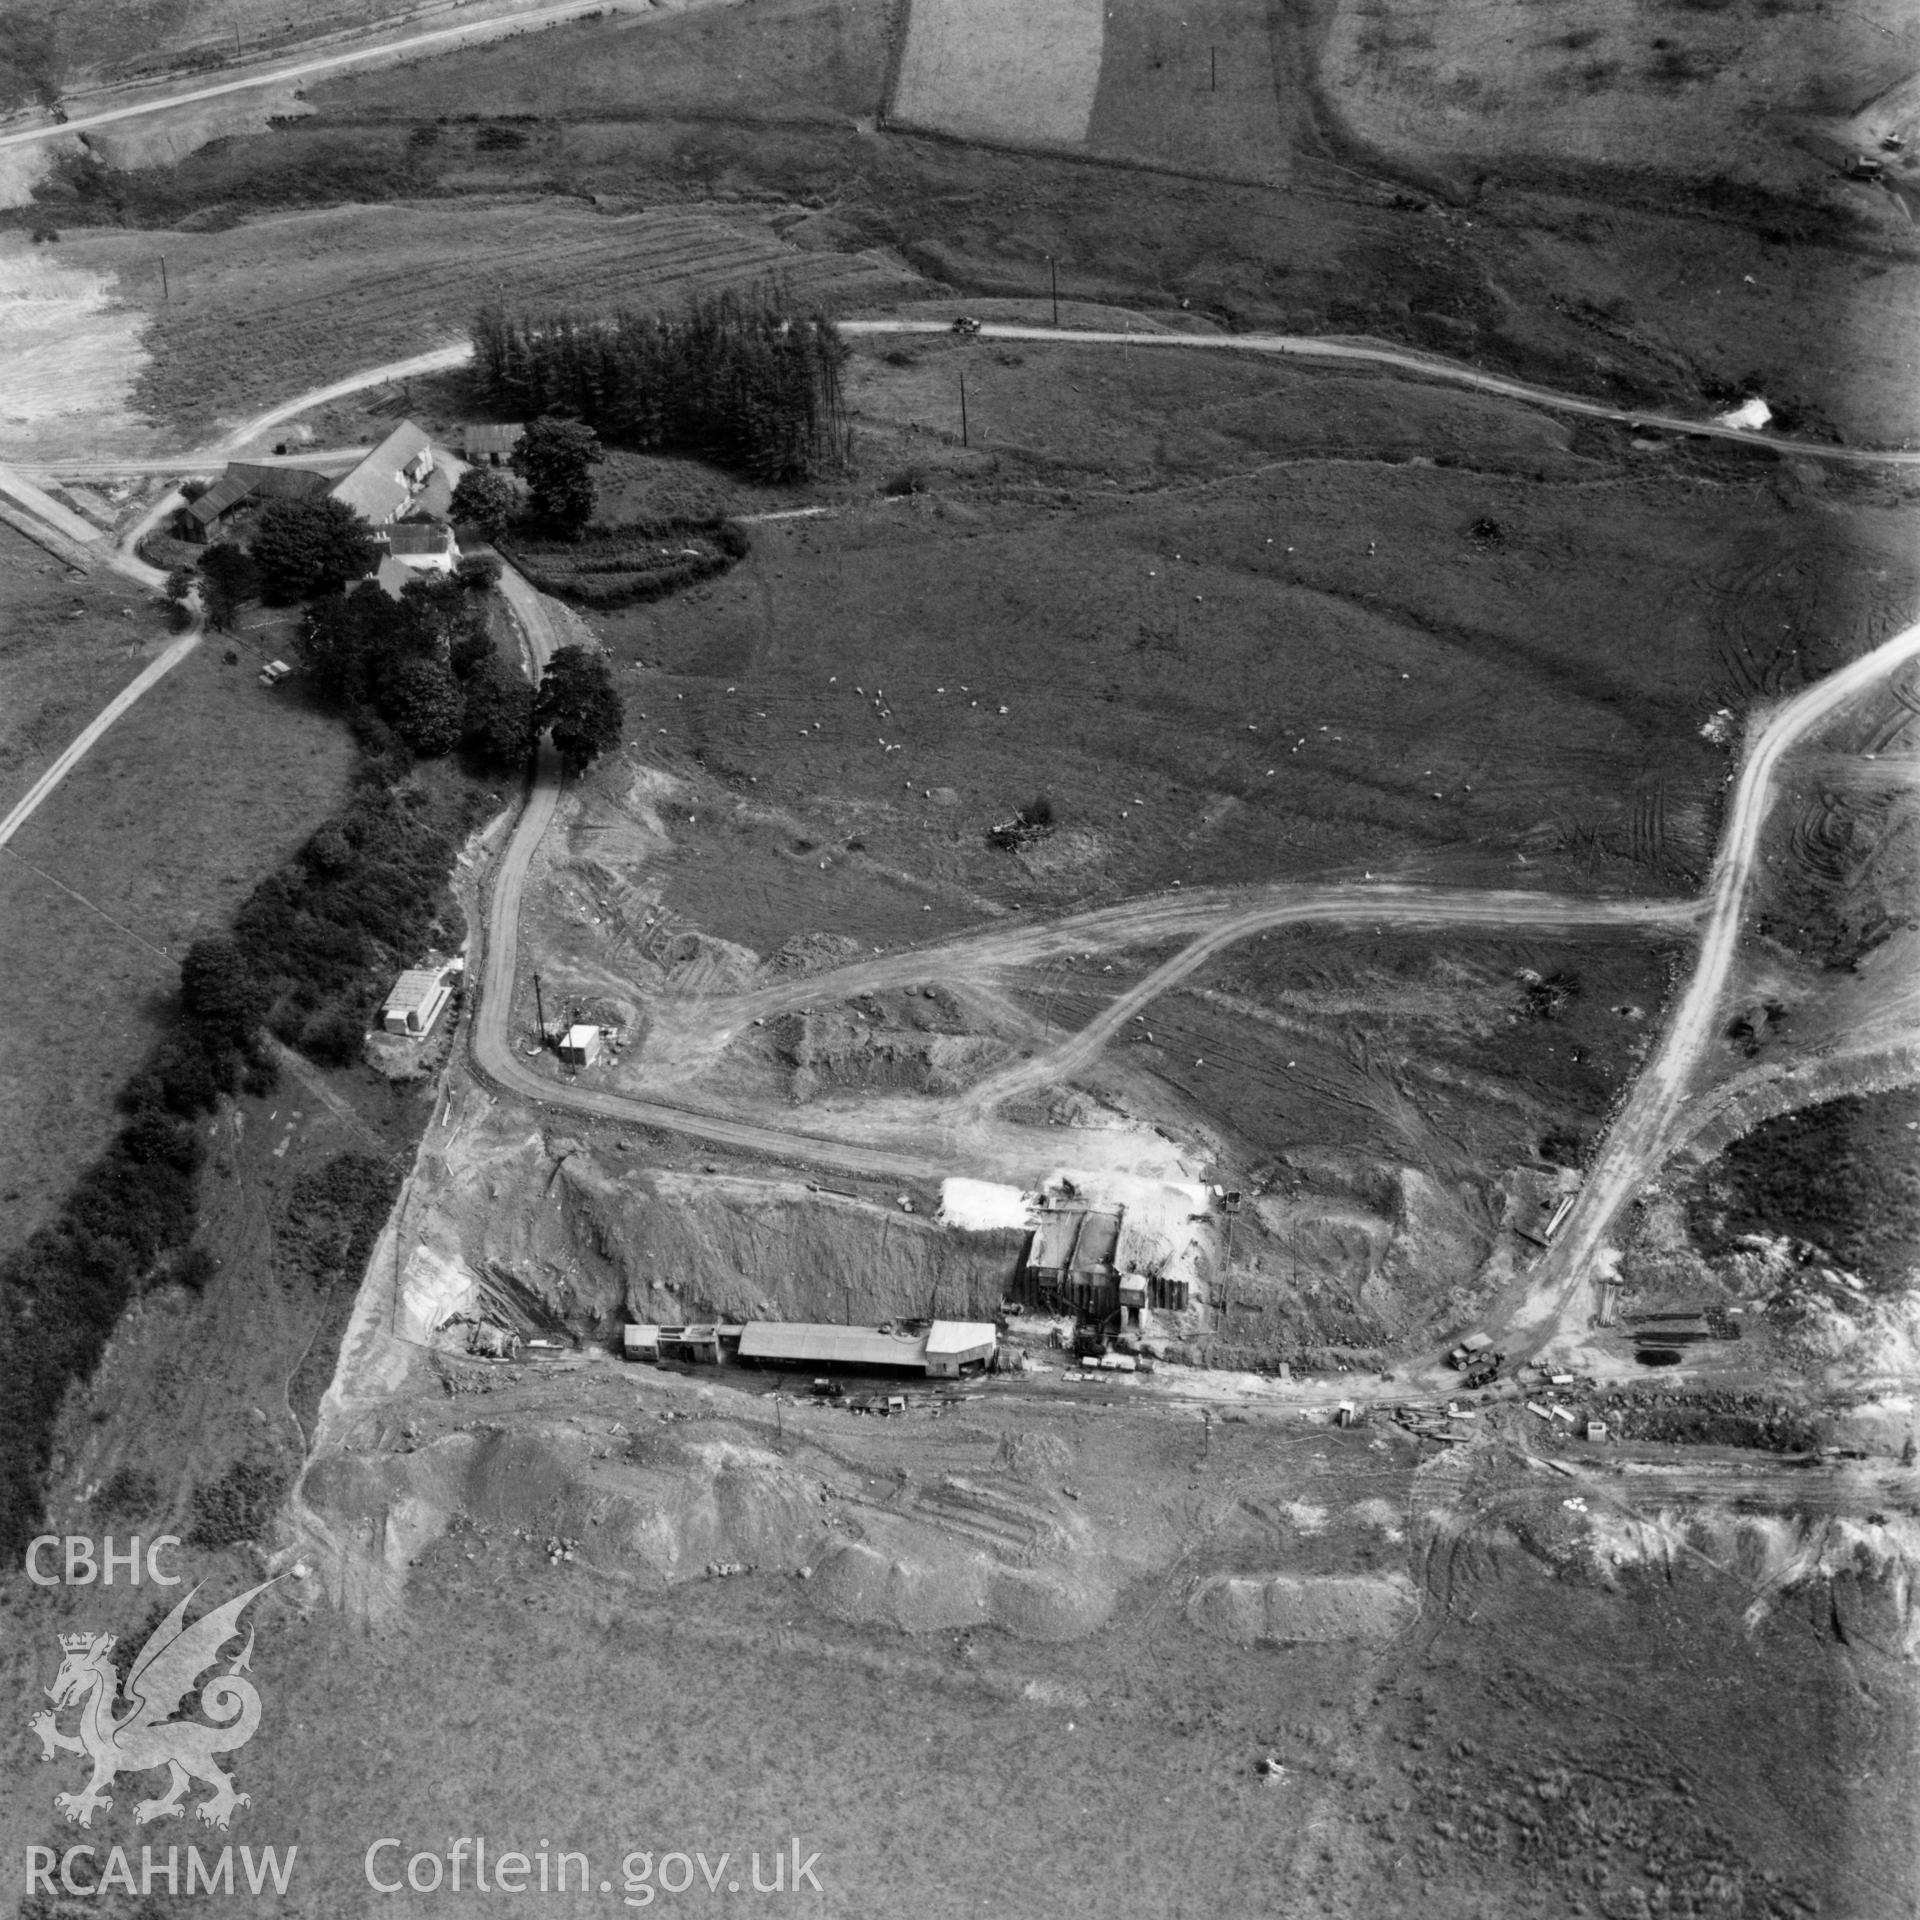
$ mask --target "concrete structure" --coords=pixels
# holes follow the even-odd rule
[[[436,462],[427,433],[410,421],[402,421],[342,479],[330,489],[330,496],[348,506],[380,536],[412,508]]]
[[[388,558],[416,573],[434,572],[451,575],[460,557],[452,528],[432,521],[408,521],[394,525],[388,532]]]
[[[385,1033],[421,1039],[431,1032],[450,1000],[453,984],[465,965],[457,960],[437,968],[408,969],[401,974],[383,1006],[380,1025]]]
[[[604,1031],[597,1025],[577,1024],[568,1028],[559,1045],[558,1051],[561,1062],[578,1068],[595,1065],[603,1055]]]

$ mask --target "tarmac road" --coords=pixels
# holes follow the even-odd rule
[[[1657,1050],[1639,1077],[1554,1245],[1534,1269],[1525,1300],[1512,1316],[1513,1331],[1538,1338],[1577,1337],[1592,1310],[1596,1256],[1618,1209],[1655,1174],[1679,1141],[1681,1114],[1692,1092],[1694,1077],[1724,1018],[1721,997],[1736,951],[1766,820],[1775,798],[1775,777],[1784,756],[1836,708],[1920,656],[1920,624],[1915,624],[1772,711],[1748,738],[1746,753],[1707,891],[1704,933],[1692,977]]]
[[[396,60],[430,52],[451,50],[464,42],[556,25],[583,15],[646,9],[623,4],[623,0],[565,0],[565,4],[553,4],[518,13],[494,14],[391,41],[351,48],[140,102],[0,134],[0,148],[37,143],[242,92],[307,80],[342,68],[383,59]]]

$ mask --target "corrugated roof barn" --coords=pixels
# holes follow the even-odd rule
[[[469,462],[497,467],[506,464],[525,432],[524,424],[466,424],[462,434],[462,453]]]
[[[750,1322],[742,1329],[739,1353],[740,1359],[801,1364],[891,1368],[923,1373],[925,1337],[883,1333],[871,1328],[815,1323]]]

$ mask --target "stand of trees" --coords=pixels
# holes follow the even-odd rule
[[[610,318],[567,312],[536,317],[510,315],[497,304],[473,321],[474,373],[480,392],[498,407],[529,418],[565,409],[612,443],[643,450],[693,454],[763,482],[796,482],[845,465],[847,437],[840,387],[847,348],[826,314],[783,315],[769,292],[747,298],[725,291],[698,301],[674,318],[621,311]]]
[[[353,713],[370,715],[392,730],[413,754],[437,758],[465,742],[485,761],[509,770],[522,764],[531,748],[533,690],[511,664],[499,656],[489,628],[485,577],[478,573],[469,581],[431,577],[407,584],[396,602],[377,583],[365,581],[317,601],[307,611],[299,651],[317,693]]]

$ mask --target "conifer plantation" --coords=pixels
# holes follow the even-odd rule
[[[498,304],[481,311],[473,324],[474,376],[480,392],[501,411],[530,419],[552,410],[571,411],[611,443],[642,451],[693,455],[761,482],[795,482],[844,466],[848,436],[840,398],[846,345],[825,313],[783,314],[770,290],[748,296],[725,291],[697,301],[675,317],[620,311],[609,318],[575,312],[512,316]]]

